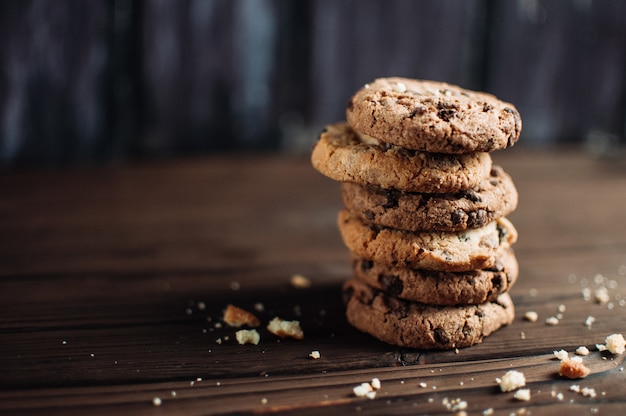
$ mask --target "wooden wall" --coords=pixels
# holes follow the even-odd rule
[[[353,91],[377,76],[397,75],[441,80],[493,93],[517,105],[524,119],[523,142],[536,146],[563,141],[580,142],[594,136],[623,138],[626,112],[626,2],[607,0],[443,0],[421,1],[399,0],[116,0],[5,0],[0,3],[0,163],[7,165],[86,164],[121,160],[236,151],[308,152],[322,125],[344,118],[344,108]]]

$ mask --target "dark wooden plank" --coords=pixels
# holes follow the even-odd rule
[[[340,240],[334,219],[340,206],[338,185],[313,170],[305,157],[231,157],[77,170],[8,172],[0,176],[0,328],[0,410],[4,414],[82,414],[176,412],[188,414],[262,412],[317,414],[321,408],[337,413],[396,414],[448,414],[443,398],[467,400],[469,412],[478,413],[491,407],[506,415],[523,407],[535,413],[592,412],[609,413],[624,406],[623,357],[598,353],[594,346],[611,333],[622,332],[626,311],[625,213],[619,192],[626,184],[623,168],[576,151],[536,152],[519,147],[493,156],[513,177],[520,193],[520,207],[510,218],[521,233],[516,250],[522,273],[511,292],[516,306],[516,321],[473,347],[457,351],[433,352],[407,350],[383,344],[347,325],[343,313],[340,284],[350,275],[348,255]],[[253,311],[260,302],[265,310],[255,312],[262,321],[260,345],[240,345],[234,340],[235,329],[221,323],[222,310],[229,302]],[[563,348],[570,352],[585,344],[593,353],[584,359],[594,373],[580,382],[557,377],[558,364],[551,352]],[[529,402],[514,401],[511,393],[499,393],[495,379],[512,367],[525,372],[533,399]],[[301,320],[305,340],[278,340],[263,327],[273,316]],[[358,399],[351,394],[353,386],[377,376],[384,382],[376,400]],[[313,281],[309,289],[293,288],[288,281],[293,274],[302,274]],[[611,305],[594,302],[592,291],[606,285]],[[597,398],[588,398],[567,389],[573,384],[596,389]],[[545,319],[558,313],[560,304],[566,307],[557,326],[546,325]],[[522,319],[526,311],[537,311],[540,320],[533,323]],[[322,352],[320,361],[307,357],[313,349]],[[162,398],[161,408],[152,404],[153,396]],[[592,298],[585,301],[582,290],[591,290]],[[591,327],[584,326],[588,316],[596,318]]]

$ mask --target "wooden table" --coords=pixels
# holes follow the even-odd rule
[[[594,159],[577,150],[529,150],[520,146],[492,155],[514,179],[520,194],[519,209],[509,217],[521,234],[515,247],[522,273],[511,293],[516,306],[516,322],[486,338],[482,344],[456,351],[430,352],[401,349],[380,342],[346,325],[343,312],[340,284],[350,275],[347,253],[334,222],[340,206],[339,186],[312,169],[306,156],[230,156],[94,168],[4,171],[0,176],[0,414],[238,414],[242,413],[353,414],[454,414],[447,402],[465,401],[467,414],[525,414],[545,415],[622,413],[626,407],[626,375],[623,371],[624,356],[598,352],[595,346],[611,333],[626,333],[626,169],[618,164]],[[230,303],[254,312],[263,323],[259,345],[238,345],[234,330],[221,322],[222,310]],[[563,349],[570,353],[583,344],[592,351],[584,360],[593,373],[586,378],[574,381],[560,377],[553,351]],[[500,391],[495,379],[512,369],[524,372],[532,400],[519,401]],[[265,324],[273,317],[301,320],[305,340],[280,340],[265,330]],[[352,387],[376,377],[383,383],[374,400],[354,397]],[[310,288],[292,287],[290,277],[299,273],[312,281]],[[609,303],[595,302],[595,289],[606,286]],[[572,385],[594,389],[596,398],[569,390]],[[533,310],[540,316],[537,322],[524,321],[524,313]],[[546,318],[562,313],[556,326],[546,324]],[[313,349],[322,353],[318,361],[308,357]],[[596,318],[590,327],[584,324],[589,316]]]

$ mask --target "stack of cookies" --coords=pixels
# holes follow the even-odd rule
[[[514,308],[508,291],[518,278],[518,266],[512,247],[517,238],[516,229],[505,217],[517,207],[517,192],[512,180],[501,167],[492,164],[490,152],[511,146],[519,139],[522,118],[514,107],[489,94],[471,91],[445,83],[399,78],[380,78],[358,90],[347,107],[347,122],[327,126],[313,148],[312,164],[323,174],[341,183],[344,208],[338,215],[339,230],[352,258],[353,277],[344,284],[347,320],[355,327],[385,342],[404,347],[423,349],[450,349],[471,346],[514,319]]]

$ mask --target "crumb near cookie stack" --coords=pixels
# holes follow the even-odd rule
[[[356,91],[346,110],[347,121],[327,126],[313,148],[311,159],[313,166],[324,175],[341,183],[341,191],[344,207],[338,215],[338,228],[351,256],[353,275],[343,286],[347,320],[352,326],[390,344],[419,349],[452,349],[474,345],[490,334],[513,321],[514,307],[508,292],[518,278],[518,266],[512,246],[517,241],[517,231],[505,217],[517,208],[517,192],[512,180],[500,166],[492,165],[490,152],[512,146],[520,137],[521,119],[515,107],[490,95],[439,82],[399,78],[380,78]]]

